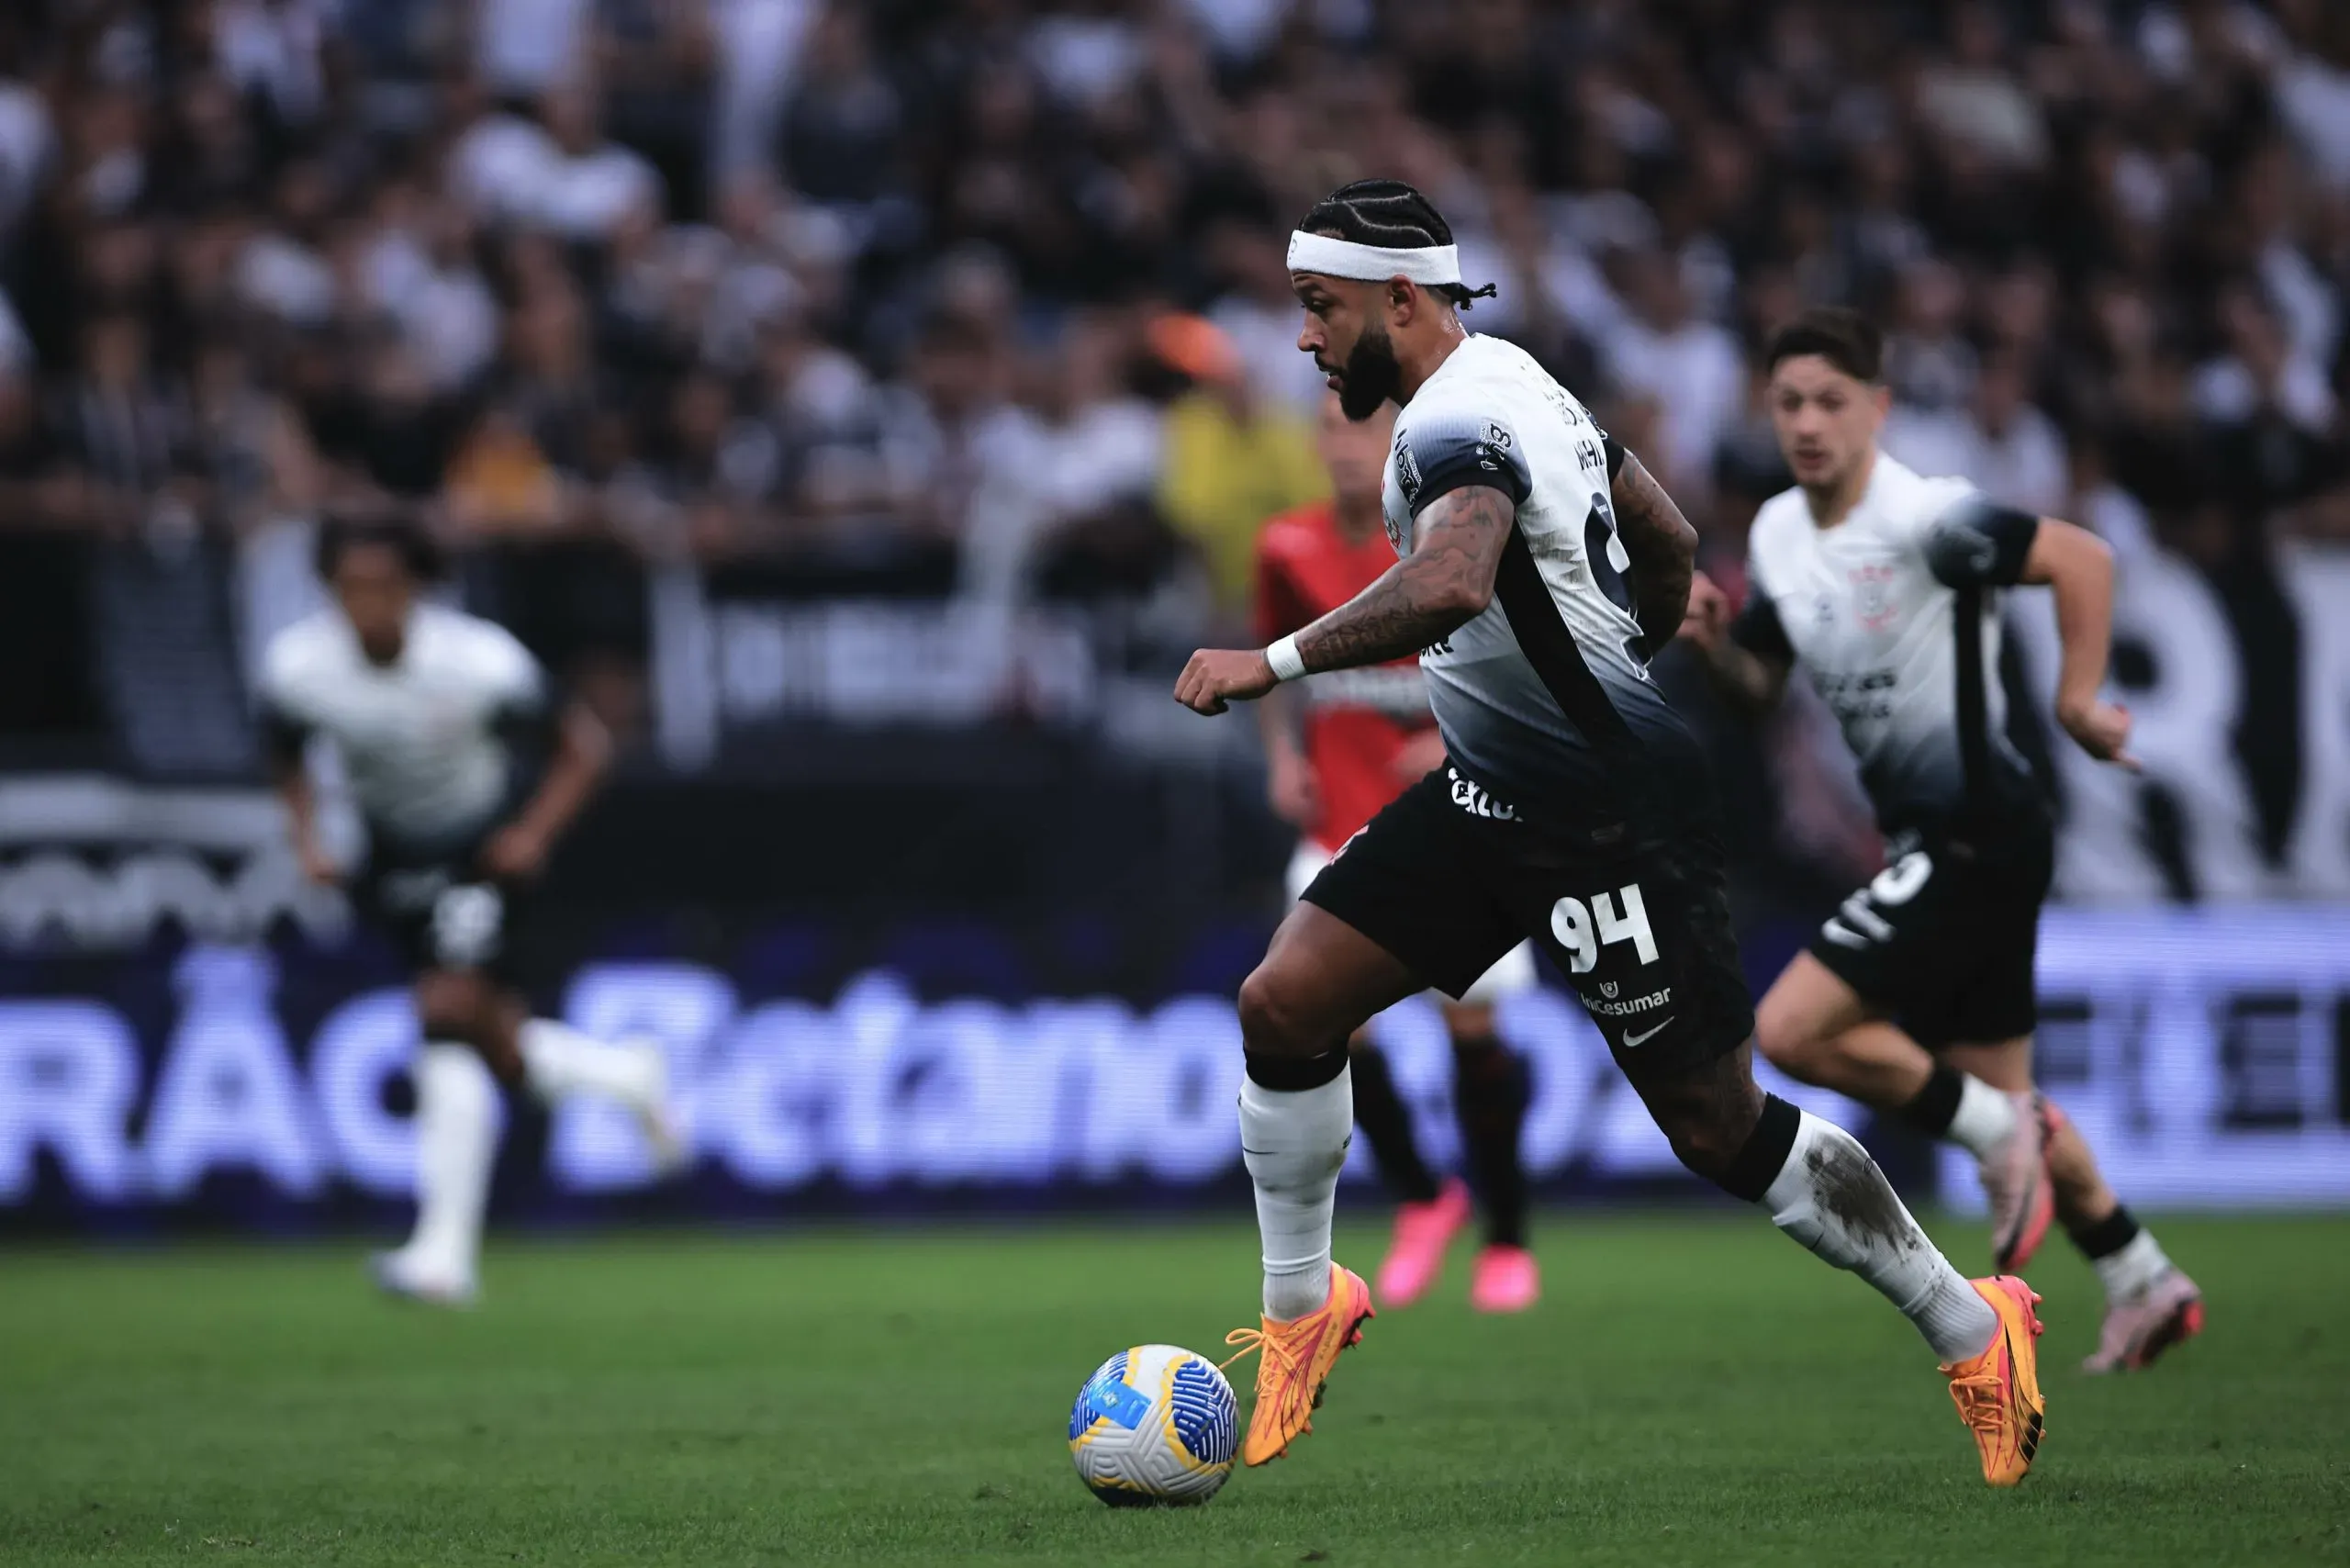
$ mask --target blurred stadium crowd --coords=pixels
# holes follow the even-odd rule
[[[1471,324],[1523,342],[1663,476],[1733,576],[1747,517],[1779,483],[1753,358],[1767,326],[1808,300],[1856,301],[1889,322],[1897,454],[2100,531],[2125,553],[2164,545],[2214,575],[2269,573],[2278,535],[2349,538],[2350,8],[2324,0],[2064,0],[2031,5],[1710,0],[13,0],[0,10],[0,734],[18,747],[145,722],[134,757],[203,771],[216,723],[191,671],[227,667],[302,602],[302,531],[323,508],[415,507],[459,553],[468,585],[623,726],[643,729],[651,577],[752,567],[787,597],[1117,603],[1189,640],[1239,621],[1257,526],[1321,488],[1308,434],[1320,381],[1297,353],[1282,252],[1289,223],[1334,184],[1373,171],[1417,183],[1459,230],[1467,274],[1502,286]]]

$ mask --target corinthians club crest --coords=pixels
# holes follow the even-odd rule
[[[1897,568],[1889,564],[1871,564],[1851,567],[1848,576],[1861,623],[1869,632],[1883,632],[1894,620],[1893,588]]]

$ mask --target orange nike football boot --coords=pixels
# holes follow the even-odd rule
[[[1227,1334],[1225,1342],[1241,1348],[1222,1365],[1227,1367],[1253,1351],[1260,1354],[1249,1425],[1242,1450],[1245,1463],[1259,1466],[1282,1455],[1294,1437],[1311,1432],[1311,1412],[1320,1404],[1328,1373],[1341,1351],[1361,1340],[1360,1324],[1375,1315],[1369,1288],[1356,1273],[1333,1262],[1329,1294],[1321,1308],[1290,1321],[1263,1317],[1261,1329],[1239,1328]]]
[[[1999,1326],[1991,1343],[1982,1353],[1967,1361],[1942,1366],[1954,1404],[1976,1439],[1985,1480],[1993,1486],[2013,1486],[2021,1481],[2032,1464],[2044,1430],[2044,1403],[2036,1376],[2036,1339],[2043,1327],[2031,1309],[2042,1299],[2019,1277],[2001,1275],[1969,1282],[1998,1316]]]

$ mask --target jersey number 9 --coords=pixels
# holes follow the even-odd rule
[[[467,884],[447,890],[434,902],[431,923],[433,947],[438,961],[447,969],[478,968],[496,955],[499,946],[504,911],[502,898],[497,888]]]

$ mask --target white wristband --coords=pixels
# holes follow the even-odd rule
[[[1264,649],[1264,655],[1271,671],[1278,681],[1287,682],[1303,677],[1306,672],[1304,659],[1297,647],[1296,637],[1292,634],[1280,638]]]

